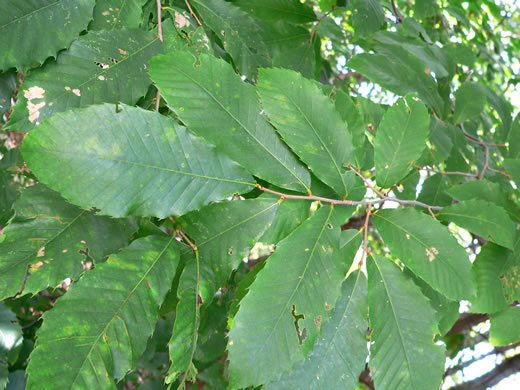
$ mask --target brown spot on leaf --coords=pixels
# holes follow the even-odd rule
[[[109,11],[105,11],[101,13],[103,14],[101,15],[105,16],[109,15],[110,12]]]
[[[425,74],[429,75],[430,73],[431,72],[429,68],[425,68],[424,71]]]
[[[81,93],[79,89],[73,89],[72,92],[77,96],[81,96]]]
[[[326,302],[325,301],[324,307],[325,311],[329,311],[331,310],[331,306]]]
[[[319,316],[315,318],[314,321],[317,327],[318,331],[322,330],[321,329],[321,326],[322,318],[323,317]]]
[[[46,104],[46,102],[40,102],[36,104],[31,101],[37,99],[44,99],[45,90],[38,86],[33,86],[24,91],[24,96],[27,100],[27,108],[29,112],[29,122],[33,122],[40,117],[40,111]]]
[[[45,251],[46,247],[45,246],[41,246],[43,247],[40,247],[37,253],[37,257],[41,257],[45,256]]]
[[[118,48],[118,52],[119,50],[120,54],[125,55],[129,54],[128,53],[128,52],[120,48]]]
[[[30,267],[32,269],[37,269],[41,267],[44,263],[41,261],[40,261],[35,264],[31,264]]]
[[[149,290],[151,290],[151,287],[148,281],[145,281],[146,284]]]

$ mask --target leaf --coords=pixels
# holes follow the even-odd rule
[[[56,304],[54,308],[43,315],[43,324],[36,334],[38,338],[27,369],[28,377],[27,389],[115,388],[114,380],[121,380],[126,373],[135,368],[136,359],[144,352],[148,338],[153,334],[160,306],[171,285],[179,259],[178,244],[174,236],[151,236],[136,240],[127,248],[83,276]],[[59,356],[67,356],[65,360]]]
[[[249,13],[252,17],[270,22],[281,21],[285,23],[295,23],[295,24],[312,22],[316,20],[316,16],[311,7],[296,0],[233,0],[232,3],[240,8],[245,12]]]
[[[467,120],[478,118],[480,114],[483,110],[486,103],[486,97],[480,84],[476,83],[464,83],[455,93],[455,97],[456,101],[455,105],[454,122],[457,123],[461,123]]]
[[[306,355],[311,349],[320,329],[328,320],[328,310],[334,307],[340,292],[340,285],[359,247],[360,237],[348,246],[348,250],[339,248],[340,223],[335,222],[341,220],[334,216],[332,208],[322,207],[307,221],[301,225],[277,245],[276,251],[271,255],[263,269],[259,272],[248,293],[240,303],[240,309],[234,319],[234,325],[229,334],[229,370],[232,389],[278,380],[283,373],[289,371],[296,362],[304,360]]]
[[[398,257],[406,266],[433,288],[452,300],[468,299],[475,295],[474,280],[471,271],[471,265],[466,252],[449,232],[447,228],[428,215],[424,214],[419,211],[410,209],[387,209],[379,211],[372,217],[372,222],[393,254]]]
[[[187,233],[197,246],[197,257],[189,254],[191,249],[183,250],[183,256],[187,256],[186,266],[180,278],[178,292],[179,300],[173,334],[169,343],[171,364],[168,377],[168,382],[172,381],[183,372],[188,371],[195,349],[199,323],[199,305],[207,306],[213,299],[218,289],[224,286],[231,274],[248,255],[255,242],[272,222],[279,204],[278,199],[252,199],[218,203],[207,206],[198,211],[187,214],[178,219],[182,228]]]
[[[11,107],[11,99],[13,96],[16,89],[16,73],[13,69],[8,71],[0,74],[0,124],[4,123],[4,115]]]
[[[139,28],[142,20],[142,8],[146,0],[97,0],[93,13],[93,19],[89,25],[89,30],[112,30],[112,29],[125,27],[132,28]]]
[[[373,81],[379,84],[383,87],[399,95],[403,96],[409,93],[417,92],[418,96],[438,113],[442,111],[443,102],[437,90],[437,85],[430,74],[430,69],[423,64],[417,57],[399,46],[392,46],[391,49],[383,54],[373,54],[363,53],[355,56],[349,60],[348,66],[356,70]]]
[[[283,143],[261,113],[261,106],[254,87],[243,82],[238,75],[234,73],[230,65],[222,60],[202,54],[197,60],[188,52],[179,52],[154,58],[151,62],[150,74],[169,106],[191,131],[205,139],[231,158],[239,162],[251,173],[281,187],[302,191],[308,190],[310,183],[309,173]]]
[[[384,22],[384,14],[383,9],[378,0],[352,0],[352,24],[356,33],[360,35],[368,35],[380,29]]]
[[[157,113],[122,105],[117,113],[115,106],[106,104],[54,115],[26,138],[22,147],[22,152],[29,167],[42,181],[59,192],[68,200],[86,209],[96,206],[104,214],[115,216],[136,215],[165,217],[171,215],[180,215],[214,201],[221,200],[237,192],[245,191],[253,185],[253,180],[243,169],[200,139],[193,136],[172,120]]]
[[[443,192],[449,187],[449,182],[445,175],[439,174],[435,174],[428,177],[424,180],[420,194],[417,200],[421,202],[425,203],[429,205],[442,206],[446,206],[451,204],[452,200],[450,196]]]
[[[487,97],[488,102],[491,107],[496,110],[501,120],[501,124],[496,131],[496,135],[503,140],[507,140],[509,136],[511,130],[512,122],[511,114],[511,110],[508,103],[503,96],[499,96],[492,90],[488,87],[486,85],[483,89]]]
[[[448,56],[450,58],[456,62],[456,63],[464,65],[470,68],[472,68],[476,60],[476,57],[472,49],[468,45],[460,43],[455,43],[451,42],[445,45],[441,48]]]
[[[261,39],[262,33],[258,26],[252,18],[238,7],[223,0],[192,0],[193,5],[195,6],[202,17],[204,25],[212,29],[222,42],[224,49],[229,53],[238,69],[243,74],[250,80],[255,76],[258,67],[270,65],[266,47],[264,43]]]
[[[302,223],[310,216],[310,203],[306,200],[292,200],[288,201],[283,201],[278,207],[274,218],[258,241],[269,244],[276,244],[290,233]],[[266,193],[264,198],[269,198],[271,194]]]
[[[0,52],[2,56],[0,60],[0,70],[6,70],[14,66],[21,71],[42,63],[50,56],[55,56],[58,51],[67,47],[86,27],[92,16],[95,0],[29,0],[21,2],[17,0],[4,0],[2,7],[2,12],[0,16],[0,36],[9,38],[0,40]]]
[[[503,164],[503,165],[507,171],[513,181],[518,185],[520,185],[520,159],[504,159]]]
[[[19,196],[18,188],[11,173],[7,171],[0,171],[0,225],[5,226],[11,217],[13,213],[12,209],[12,205]]]
[[[40,184],[23,189],[21,197],[15,204],[16,216],[4,230],[5,239],[0,243],[0,300],[18,293],[36,293],[49,287],[55,287],[68,277],[75,279],[84,271],[82,261],[100,262],[106,256],[127,245],[130,237],[137,229],[135,221],[128,219],[114,219],[96,215],[92,212],[83,210],[64,201],[59,194]]]
[[[299,74],[293,71],[281,69],[261,69],[259,73],[258,90],[264,108],[268,116],[284,140],[321,180],[333,188],[338,195],[346,199],[349,191],[346,184],[343,165],[354,162],[353,153],[352,138],[345,123],[335,109],[333,104],[327,96],[323,95],[313,82],[304,78]]]
[[[22,329],[17,320],[16,316],[4,302],[0,302],[0,389],[4,389],[8,382],[9,355],[17,347],[21,346],[23,339]]]
[[[345,92],[340,90],[336,92],[335,108],[340,114],[342,118],[348,125],[348,130],[352,137],[352,141],[354,148],[355,167],[360,169],[363,165],[365,160],[366,151],[364,148],[365,138],[365,126],[363,118],[357,106]]]
[[[385,113],[379,127],[375,141],[375,154],[376,180],[379,187],[388,188],[397,183],[404,178],[413,166],[415,161],[420,157],[429,135],[429,125],[430,121],[427,109],[422,103],[416,101],[410,96],[399,100]]]
[[[512,128],[509,137],[509,153],[508,157],[514,159],[520,158],[520,113],[515,118],[512,124]]]
[[[363,273],[355,270],[342,285],[342,293],[331,316],[330,321],[323,326],[322,335],[316,339],[313,351],[309,353],[306,360],[297,364],[292,372],[283,376],[280,381],[271,383],[264,386],[265,389],[331,389],[335,388],[352,389],[358,385],[359,375],[363,370],[368,352],[367,348],[366,331],[368,324],[367,295],[367,281]]]
[[[491,315],[490,318],[490,341],[492,345],[497,346],[512,344],[520,341],[520,328],[517,326],[520,321],[520,307],[510,307],[502,311]]]
[[[444,370],[445,348],[434,344],[434,336],[438,331],[435,318],[435,314],[428,301],[422,294],[418,287],[394,264],[380,255],[374,255],[367,264],[368,280],[368,297],[371,334],[370,360],[369,364],[376,388],[387,389],[414,389],[435,390],[439,388]]]
[[[28,131],[55,113],[99,103],[118,103],[133,104],[145,94],[151,82],[146,72],[148,59],[162,51],[161,44],[155,34],[138,30],[122,30],[90,32],[74,41],[69,50],[60,53],[56,61],[34,71],[25,78],[23,90],[18,94],[19,98],[7,127],[19,131]]]
[[[422,19],[436,15],[439,11],[439,7],[436,0],[415,0],[414,14],[418,19]]]

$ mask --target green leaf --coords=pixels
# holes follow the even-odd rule
[[[367,264],[368,280],[368,297],[371,334],[370,359],[369,364],[376,388],[387,389],[414,389],[435,390],[439,388],[444,370],[445,348],[434,344],[434,337],[438,330],[436,325],[435,314],[428,301],[417,286],[394,264],[387,259],[379,255],[374,255]]]
[[[381,86],[395,93],[403,96],[409,93],[416,92],[423,101],[434,109],[438,113],[442,112],[443,102],[437,90],[437,85],[430,74],[430,69],[426,66],[414,55],[403,48],[398,46],[392,46],[391,49],[383,54],[373,54],[363,53],[355,56],[348,62],[348,66],[356,70]]]
[[[384,188],[388,188],[400,182],[413,167],[414,163],[421,155],[429,135],[429,129],[430,119],[426,107],[421,103],[416,101],[410,96],[399,100],[385,113],[379,127],[375,141],[375,154],[376,180],[378,185]]]
[[[254,181],[243,169],[200,139],[193,136],[174,121],[157,113],[122,105],[117,107],[107,104],[57,114],[41,125],[24,140],[22,151],[28,166],[42,181],[62,194],[66,199],[86,209],[93,207],[99,208],[103,214],[115,216],[136,215],[165,217],[171,215],[180,215],[214,201],[221,200],[235,193],[248,190]]]
[[[77,388],[94,389],[115,388],[114,380],[121,380],[126,373],[135,368],[136,359],[144,352],[148,338],[152,335],[157,319],[160,305],[171,286],[179,259],[178,244],[174,236],[151,236],[137,240],[118,254],[111,256],[107,262],[86,273],[56,304],[54,308],[44,314],[42,327],[37,332],[38,338],[27,369],[28,377],[27,389],[66,389]],[[66,370],[62,369],[64,362],[60,356],[66,356]]]
[[[508,263],[509,256],[513,256],[512,252],[505,248],[497,245],[489,241],[482,247],[473,264],[473,271],[476,281],[477,293],[475,298],[471,302],[471,311],[479,313],[492,313],[503,310],[507,307],[508,303],[505,296],[504,286],[509,280],[511,272],[508,272],[509,261]]]
[[[0,244],[0,300],[18,293],[36,293],[48,287],[55,287],[68,277],[76,279],[83,270],[82,261],[100,262],[104,257],[127,245],[131,234],[137,230],[137,226],[132,219],[114,219],[97,215],[90,211],[86,211],[65,202],[59,194],[41,185],[25,188],[15,206],[16,214],[9,226],[4,229],[5,238]]]
[[[207,206],[198,211],[187,214],[178,219],[182,228],[194,242],[198,250],[197,257],[190,255],[191,247],[183,251],[183,256],[189,256],[186,265],[180,278],[178,292],[179,300],[173,334],[169,344],[171,365],[167,382],[173,381],[179,374],[188,370],[195,350],[199,320],[199,305],[209,305],[217,290],[225,285],[231,274],[248,255],[255,242],[272,222],[279,204],[278,199],[253,199],[218,203]]]
[[[512,128],[509,137],[509,153],[508,157],[514,159],[520,158],[520,113],[515,118],[512,124]]]
[[[468,299],[475,295],[474,281],[467,253],[457,242],[446,227],[429,216],[417,210],[410,208],[406,209],[387,209],[379,211],[373,216],[372,221],[393,254],[398,257],[413,272],[440,293],[453,300]]]
[[[229,366],[232,389],[265,383],[279,379],[282,374],[289,371],[296,362],[304,360],[306,355],[312,348],[314,341],[319,334],[321,327],[328,321],[328,310],[334,307],[340,292],[340,285],[359,247],[361,235],[349,245],[348,250],[339,248],[340,223],[335,222],[340,218],[333,216],[333,209],[329,207],[322,207],[307,221],[301,225],[277,245],[276,251],[271,255],[263,269],[259,272],[248,293],[240,303],[240,309],[234,319],[234,325],[229,334]]]
[[[520,307],[510,307],[505,310],[491,315],[490,318],[490,341],[492,345],[497,346],[512,344],[520,341],[520,327],[517,326],[520,322]]]
[[[22,329],[18,322],[15,314],[6,306],[4,302],[0,302],[0,389],[4,389],[7,385],[8,379],[9,356],[10,352],[21,345],[23,340]]]
[[[503,208],[486,201],[474,199],[460,202],[444,208],[436,214],[440,220],[452,222],[463,228],[479,235],[486,239],[508,248],[513,249],[516,227]]]
[[[342,285],[342,292],[335,309],[332,313],[330,321],[323,326],[322,335],[317,338],[312,352],[309,353],[306,360],[297,364],[292,372],[283,376],[280,381],[271,383],[264,386],[265,390],[298,389],[332,389],[336,388],[353,389],[357,386],[360,374],[363,370],[368,352],[367,347],[366,330],[368,326],[367,293],[367,279],[361,271],[354,271]]]
[[[482,88],[481,84],[468,82],[461,85],[461,86],[455,93],[456,102],[455,104],[454,123],[461,123],[467,120],[473,119],[477,119],[483,110],[487,100]]]
[[[189,129],[217,147],[221,151],[236,161],[240,161],[242,166],[255,175],[281,187],[298,190],[308,190],[310,183],[310,176],[308,172],[280,139],[261,112],[261,106],[254,87],[243,82],[238,75],[234,73],[230,65],[222,60],[203,54],[197,59],[187,52],[177,52],[170,55],[156,57],[151,62],[150,74],[169,106]]]
[[[418,19],[422,19],[436,15],[439,11],[439,7],[436,0],[415,0],[414,14]]]
[[[444,190],[449,187],[449,182],[445,175],[439,174],[434,174],[433,176],[429,176],[424,180],[420,194],[417,200],[421,202],[425,203],[429,205],[441,206],[445,206],[450,205],[452,201],[451,197],[444,193]]]
[[[520,159],[504,159],[503,164],[503,165],[507,171],[511,178],[517,185],[517,186],[520,185]]]
[[[270,22],[278,21],[282,21],[285,23],[295,23],[295,24],[312,22],[316,20],[316,16],[311,7],[307,4],[303,4],[298,0],[233,0],[232,3],[241,8],[244,12],[248,13],[255,18]]]
[[[442,49],[448,56],[450,58],[456,62],[456,63],[464,65],[470,68],[472,68],[476,60],[476,56],[471,48],[465,44],[459,43],[454,43],[450,42],[450,43],[443,45]]]
[[[366,150],[364,149],[365,135],[365,125],[359,109],[349,96],[343,91],[339,90],[336,94],[335,99],[335,107],[348,126],[348,130],[352,137],[352,141],[354,148],[355,167],[361,168],[365,160]]]
[[[14,181],[13,175],[7,171],[0,171],[0,225],[5,226],[8,221],[11,217],[13,213],[12,209],[12,205],[19,196],[16,183]]]
[[[94,8],[93,19],[89,25],[89,30],[112,30],[112,29],[125,27],[132,28],[139,28],[142,20],[142,8],[146,0],[97,0]]]
[[[362,35],[368,35],[380,29],[384,22],[384,14],[383,9],[378,0],[352,0],[352,24],[356,33]]]
[[[504,97],[496,94],[493,90],[486,86],[483,88],[487,97],[489,105],[495,110],[496,110],[501,120],[500,126],[498,128],[496,132],[496,136],[503,140],[507,140],[511,131],[512,123],[511,110],[509,104]]]
[[[123,30],[91,32],[74,41],[69,50],[60,53],[56,61],[32,72],[24,81],[24,85],[9,122],[9,127],[17,131],[28,131],[56,112],[63,112],[76,107],[84,107],[92,104],[105,103],[118,103],[133,104],[145,94],[151,82],[146,72],[149,59],[162,51],[161,44],[155,34],[138,30]]]
[[[13,70],[11,70],[0,74],[0,124],[4,123],[4,115],[11,107],[11,99],[13,96],[16,89],[16,72]]]
[[[277,208],[275,217],[258,241],[269,244],[276,244],[290,233],[309,217],[311,212],[311,203],[307,200],[292,200],[288,201],[283,201]],[[271,194],[266,193],[263,198],[269,198]]]
[[[0,61],[0,70],[6,70],[14,66],[21,71],[42,63],[50,56],[55,56],[58,51],[67,47],[86,27],[92,16],[95,0],[26,0],[21,2],[17,0],[3,0],[2,11],[0,15],[0,36],[5,37],[0,42],[0,51],[2,55]]]
[[[261,69],[259,73],[258,90],[264,108],[268,116],[284,140],[321,180],[333,188],[341,197],[346,198],[349,191],[346,184],[343,165],[354,162],[353,154],[352,137],[348,131],[346,124],[335,109],[333,104],[328,97],[323,94],[313,82],[304,78],[299,74],[291,70],[273,69]]]
[[[270,62],[265,44],[261,39],[262,33],[260,29],[253,19],[239,8],[231,3],[221,0],[192,0],[192,4],[196,7],[202,18],[205,25],[212,29],[222,42],[224,49],[229,53],[240,73],[244,74],[248,79],[252,79],[255,75],[258,67],[264,66],[268,66]]]

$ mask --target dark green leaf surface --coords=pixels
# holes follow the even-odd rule
[[[22,151],[28,165],[41,181],[58,191],[68,200],[86,209],[93,207],[99,208],[103,214],[115,216],[136,215],[165,217],[171,215],[181,215],[211,202],[221,200],[235,193],[248,190],[254,181],[242,168],[202,140],[193,136],[174,121],[157,113],[122,105],[118,107],[106,104],[55,115],[24,140]]]
[[[221,0],[193,0],[192,2],[202,17],[203,23],[214,31],[222,42],[225,50],[230,54],[234,62],[240,73],[245,75],[248,79],[252,79],[255,75],[258,67],[269,65],[270,62],[265,44],[261,39],[262,34],[260,29],[253,19],[239,8],[231,3]]]
[[[376,254],[367,263],[368,281],[368,295],[371,335],[370,360],[369,364],[376,388],[387,389],[414,390],[418,389],[435,390],[439,388],[444,370],[444,348],[434,344],[434,336],[438,331],[436,324],[435,314],[428,301],[417,286],[394,264],[390,260]]]
[[[70,288],[67,294],[58,300],[54,308],[44,314],[42,326],[37,333],[38,339],[29,364],[27,389],[115,389],[114,380],[122,379],[127,372],[135,368],[136,359],[144,352],[148,338],[153,334],[160,306],[171,285],[179,259],[179,248],[174,236],[151,236],[136,240],[127,248],[86,274]]]
[[[328,319],[328,310],[334,307],[340,292],[340,285],[359,246],[359,239],[351,244],[348,251],[339,248],[340,223],[336,223],[332,208],[325,206],[320,209],[309,219],[278,244],[276,251],[270,257],[265,267],[259,272],[248,293],[240,303],[240,309],[234,319],[234,325],[229,334],[229,342],[230,380],[234,389],[278,380],[282,374],[289,371],[296,362],[304,360],[307,353],[312,349],[313,343]]]
[[[343,91],[339,90],[336,94],[335,101],[335,108],[340,114],[343,120],[347,123],[349,131],[352,137],[352,143],[354,147],[354,153],[355,165],[358,169],[362,167],[366,157],[366,151],[364,148],[365,138],[365,125],[359,109],[349,96]]]
[[[0,225],[5,226],[11,217],[13,213],[12,209],[12,205],[19,195],[16,184],[13,179],[13,175],[7,171],[0,171]]]
[[[24,85],[8,125],[16,131],[28,131],[54,113],[66,111],[72,108],[102,103],[118,103],[133,104],[145,94],[151,82],[146,72],[148,68],[147,63],[151,57],[162,52],[161,44],[155,34],[138,30],[121,29],[123,30],[91,32],[74,41],[68,50],[60,53],[56,61],[32,72],[24,81]]]
[[[16,316],[4,302],[0,302],[0,389],[6,388],[9,372],[8,370],[9,366],[9,353],[21,345],[23,340],[22,329],[17,320]]]
[[[261,106],[254,87],[243,82],[228,63],[214,57],[203,54],[197,59],[187,52],[178,52],[170,55],[157,57],[152,60],[150,73],[169,106],[191,131],[204,138],[246,168],[251,173],[281,187],[303,191],[310,187],[310,174],[280,139],[261,112]]]
[[[384,22],[384,14],[383,9],[378,0],[354,0],[351,2],[352,6],[352,24],[357,34],[363,35],[367,35],[380,29]]]
[[[94,9],[92,22],[89,25],[89,30],[112,30],[112,29],[125,27],[132,28],[137,28],[140,26],[142,19],[142,8],[146,0],[97,0]]]
[[[507,172],[511,177],[512,180],[518,185],[520,185],[520,159],[504,159],[503,165],[507,171]]]
[[[480,84],[476,83],[464,83],[455,93],[456,105],[455,103],[454,123],[461,123],[467,120],[473,119],[477,119],[484,108],[487,99]]]
[[[375,154],[376,180],[378,185],[384,188],[388,188],[397,183],[413,168],[414,163],[421,155],[429,135],[429,128],[430,120],[427,109],[422,103],[418,102],[411,97],[406,97],[396,102],[384,115],[379,127],[375,141]]]
[[[284,238],[309,217],[311,212],[311,203],[306,200],[292,200],[288,201],[283,201],[278,207],[276,211],[275,217],[264,233],[259,239],[258,241],[268,244],[277,244],[280,240]],[[269,198],[271,194],[266,194],[265,197]]]
[[[58,51],[67,47],[86,27],[92,16],[95,0],[3,0],[2,5],[2,11],[0,15],[0,36],[4,38],[0,39],[0,70],[6,70],[12,67],[22,70],[40,64],[48,57],[55,56]]]
[[[340,197],[346,198],[349,192],[344,175],[344,165],[355,162],[353,154],[352,137],[341,117],[328,97],[324,95],[312,81],[304,78],[296,72],[283,69],[261,69],[259,73],[258,90],[264,108],[270,120],[274,124],[284,140],[321,180],[333,188]]]
[[[483,237],[484,239],[492,241],[498,244],[511,249],[513,248],[516,227],[503,208],[486,201],[474,199],[460,202],[444,208],[436,214],[440,220],[452,222],[466,229]]]
[[[497,346],[506,345],[520,341],[520,328],[518,325],[520,322],[520,307],[509,307],[503,311],[490,315],[490,341],[492,345]]]
[[[432,217],[414,209],[388,209],[377,212],[371,220],[392,252],[397,257],[418,276],[436,290],[452,300],[468,299],[475,295],[474,281],[467,253],[457,242],[446,227],[436,221]]]
[[[11,70],[0,74],[0,124],[4,122],[3,116],[11,107],[11,99],[15,91],[16,87],[16,72],[13,70]]]
[[[309,353],[305,361],[297,364],[291,374],[285,375],[277,382],[267,384],[264,388],[269,390],[316,389],[332,389],[336,388],[351,389],[355,388],[358,383],[359,375],[363,369],[368,352],[367,348],[366,331],[368,324],[367,293],[367,280],[363,273],[355,270],[342,285],[342,293],[338,300],[334,311],[329,322],[324,325],[321,336],[317,338],[312,352]]]
[[[270,22],[278,21],[282,21],[285,23],[293,23],[297,24],[302,23],[308,23],[316,20],[316,16],[312,9],[309,5],[303,4],[298,0],[233,0],[232,3],[239,7],[245,12],[255,18]]]
[[[88,260],[98,262],[108,255],[127,245],[131,234],[137,230],[135,222],[130,219],[114,219],[102,216],[96,216],[93,212],[83,210],[64,201],[59,194],[40,184],[25,189],[21,197],[15,204],[16,215],[10,225],[4,229],[5,238],[0,244],[0,298],[4,299],[19,292],[34,294],[48,287],[55,287],[67,277],[76,279],[83,270],[82,261]]]
[[[520,158],[520,114],[518,114],[514,120],[512,124],[511,132],[509,136],[509,153],[508,157],[511,158],[516,159]]]

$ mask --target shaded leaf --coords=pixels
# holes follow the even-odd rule
[[[21,292],[34,294],[48,287],[55,287],[67,277],[76,279],[83,270],[82,261],[100,262],[104,257],[127,245],[131,234],[137,230],[137,224],[131,219],[114,219],[96,215],[92,212],[83,210],[64,201],[59,194],[40,184],[24,189],[20,198],[15,204],[16,216],[4,230],[5,239],[0,243],[0,298],[3,299]]]
[[[19,196],[18,187],[14,181],[11,173],[7,171],[0,171],[0,225],[5,226],[13,214],[12,207],[14,202]]]
[[[152,335],[158,317],[159,307],[171,285],[179,259],[178,244],[174,236],[152,236],[136,240],[127,248],[86,274],[58,301],[53,309],[44,314],[42,327],[37,332],[38,338],[27,369],[28,377],[27,389],[115,388],[114,380],[121,380],[127,372],[135,368],[136,359],[144,352],[148,338]]]
[[[429,216],[424,214],[417,210],[409,208],[407,209],[387,209],[379,211],[373,216],[372,221],[393,254],[398,257],[413,272],[440,293],[453,300],[468,299],[475,295],[474,281],[467,253],[457,242],[446,227]]]
[[[16,316],[4,302],[0,302],[0,389],[4,389],[7,385],[9,372],[8,370],[9,366],[9,355],[13,350],[21,345],[23,340],[22,329],[17,320]]]
[[[455,105],[454,122],[457,123],[461,123],[467,120],[478,118],[480,114],[483,110],[486,103],[486,97],[480,84],[476,83],[464,83],[455,93],[455,97],[456,101]]]
[[[451,42],[443,46],[442,50],[448,55],[448,57],[455,61],[456,63],[464,65],[470,68],[473,67],[476,60],[476,57],[472,49],[468,45],[461,43],[453,43]]]
[[[67,47],[86,27],[92,16],[95,0],[27,0],[21,2],[17,0],[4,0],[2,7],[2,11],[0,15],[0,36],[5,37],[0,42],[0,52],[2,56],[0,60],[0,70],[6,70],[13,67],[23,71],[26,69],[42,63],[48,57],[55,56],[58,51]]]
[[[359,375],[363,370],[368,353],[366,335],[368,324],[367,295],[367,281],[363,273],[355,270],[342,285],[342,292],[332,313],[330,321],[323,326],[322,335],[317,338],[314,345],[313,351],[309,353],[305,361],[298,363],[292,372],[283,376],[280,381],[271,383],[264,386],[265,389],[326,389],[341,388],[348,389],[355,388],[358,383]]]
[[[450,205],[452,201],[451,197],[443,192],[449,187],[449,182],[445,175],[439,174],[435,174],[428,177],[424,180],[420,194],[417,200],[421,202],[425,203],[429,205],[442,206]]]
[[[295,72],[283,69],[261,69],[259,74],[258,89],[263,106],[268,116],[285,141],[322,181],[332,187],[340,197],[346,198],[349,192],[344,175],[344,166],[354,161],[353,154],[352,137],[347,130],[347,126],[335,109],[333,104],[327,96],[323,95],[316,85]]]
[[[13,70],[11,70],[0,74],[0,124],[4,123],[4,115],[11,107],[11,98],[13,97],[16,87],[16,72]]]
[[[520,159],[504,159],[503,164],[503,165],[507,171],[513,181],[518,185],[520,185]]]
[[[118,103],[133,104],[145,94],[151,82],[146,72],[148,59],[162,51],[161,44],[155,34],[138,30],[121,29],[123,30],[91,32],[74,41],[69,49],[59,54],[57,61],[46,65],[42,69],[37,69],[25,78],[22,91],[18,94],[19,98],[11,116],[8,127],[18,131],[28,131],[55,113],[99,103]]]
[[[436,324],[435,314],[427,299],[413,283],[398,267],[387,259],[379,255],[375,255],[367,262],[368,282],[368,297],[371,334],[370,360],[369,364],[376,387],[384,389],[428,389],[435,390],[439,388],[444,370],[445,348],[434,344],[434,336],[438,331]]]
[[[383,9],[378,0],[352,0],[352,24],[357,34],[364,35],[368,35],[380,29],[384,22],[384,14]]]
[[[89,25],[89,30],[112,30],[112,29],[125,27],[132,28],[137,28],[140,26],[142,19],[142,8],[146,0],[97,0],[94,9],[92,22]]]
[[[308,189],[310,182],[310,176],[308,172],[280,139],[261,112],[261,106],[254,87],[243,82],[228,63],[214,57],[202,54],[197,60],[189,52],[177,52],[170,55],[156,57],[152,60],[150,73],[169,106],[191,131],[204,138],[243,166],[253,174],[281,187],[298,190]]]
[[[316,20],[316,16],[311,7],[306,4],[302,4],[299,0],[233,0],[232,3],[239,7],[245,12],[249,13],[252,17],[270,22],[277,21],[282,21],[285,23],[308,23]]]
[[[397,183],[413,168],[414,163],[420,156],[425,147],[429,132],[429,125],[430,121],[427,109],[422,103],[416,101],[410,96],[399,100],[385,113],[379,127],[375,141],[374,151],[375,155],[376,179],[378,185],[384,188],[388,188]]]
[[[119,106],[119,112],[111,105],[106,104],[55,115],[27,136],[21,149],[29,167],[42,181],[61,193],[66,199],[86,209],[96,206],[104,214],[115,216],[136,215],[165,217],[171,215],[181,215],[213,201],[217,201],[250,188],[253,180],[242,168],[202,140],[193,136],[171,119],[156,113],[124,105]]]
[[[364,148],[365,138],[365,125],[359,109],[349,96],[343,91],[339,90],[336,94],[335,99],[335,108],[340,114],[342,118],[348,125],[348,130],[352,137],[352,143],[354,147],[354,153],[355,165],[357,168],[361,168],[365,160],[366,151]]]
[[[520,327],[517,326],[520,322],[520,307],[510,307],[502,311],[491,315],[490,318],[490,341],[492,345],[496,346],[512,344],[520,341]]]

